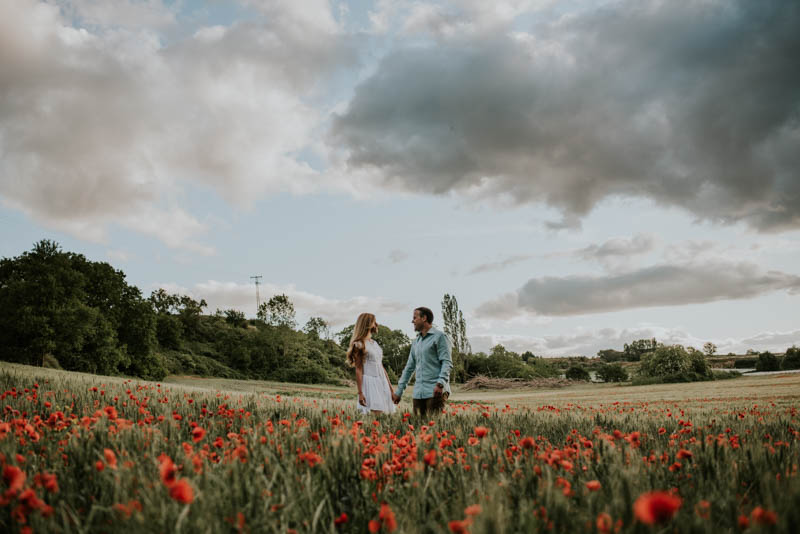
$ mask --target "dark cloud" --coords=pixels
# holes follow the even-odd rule
[[[550,316],[564,316],[615,311],[634,308],[682,305],[734,299],[745,299],[776,291],[785,290],[792,294],[800,293],[800,276],[774,271],[762,272],[752,263],[734,263],[712,262],[703,264],[673,265],[657,265],[626,273],[595,277],[591,276],[546,277],[531,279],[517,291],[481,305],[476,311],[479,316],[501,318],[507,318],[526,313]]]
[[[565,213],[561,226],[570,227],[604,198],[613,195],[647,197],[665,205],[681,206],[699,218],[725,223],[741,221],[763,232],[800,228],[800,71],[800,3],[772,0],[641,2],[632,0],[610,4],[533,27],[529,33],[485,32],[460,34],[431,44],[402,48],[383,58],[375,73],[358,87],[346,111],[335,118],[329,140],[347,153],[349,167],[378,169],[388,186],[440,195],[454,190],[477,196],[508,196],[519,202],[543,201]]]

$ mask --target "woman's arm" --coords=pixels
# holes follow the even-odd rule
[[[365,397],[363,393],[363,365],[359,365],[355,367],[358,394],[359,404],[363,406],[367,405]]]
[[[393,393],[393,387],[390,379],[388,375],[388,373],[384,367],[383,369],[388,383],[389,384],[389,388]]]

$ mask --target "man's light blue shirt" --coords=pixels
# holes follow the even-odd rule
[[[412,375],[416,372],[416,380],[413,393],[413,399],[426,399],[434,396],[434,389],[437,383],[443,384],[443,391],[450,394],[449,378],[452,365],[452,361],[450,343],[446,335],[438,329],[432,328],[423,336],[420,332],[412,343],[407,363],[402,373],[395,392],[398,396],[402,395]]]

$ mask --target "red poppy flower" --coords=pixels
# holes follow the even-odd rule
[[[105,464],[101,461],[99,460],[95,463],[95,467],[98,472],[102,472],[105,468]]]
[[[592,491],[596,491],[600,490],[602,486],[600,482],[597,480],[592,480],[585,483],[588,490]]]
[[[344,524],[348,522],[349,518],[347,514],[346,513],[342,513],[339,517],[334,519],[334,525],[339,526]]]
[[[634,503],[634,515],[642,522],[649,525],[665,523],[671,519],[681,506],[682,502],[681,498],[666,492],[660,491],[653,491],[641,495]]]
[[[469,534],[468,526],[472,523],[468,518],[464,520],[455,520],[448,523],[449,530],[454,534]]]
[[[369,532],[374,534],[379,532],[381,528],[381,522],[377,520],[370,520],[368,524],[368,528]]]
[[[379,519],[382,520],[383,524],[387,531],[391,533],[397,528],[397,524],[394,512],[391,509],[388,504],[383,503],[381,507],[379,514]]]
[[[170,487],[169,491],[170,497],[183,504],[190,504],[193,500],[193,489],[185,479],[179,479]]]
[[[777,515],[774,511],[766,510],[760,506],[758,506],[752,510],[751,515],[752,519],[757,523],[770,526],[777,524]]]
[[[489,432],[488,428],[481,426],[479,426],[474,428],[474,432],[476,437],[481,438],[485,437]]]
[[[750,522],[747,516],[742,514],[738,518],[738,527],[742,530],[746,530],[749,526]]]
[[[601,512],[597,517],[596,522],[596,526],[598,531],[602,534],[608,534],[611,532],[612,524],[612,519],[610,515],[605,512]]]
[[[483,512],[482,511],[482,507],[478,504],[468,506],[464,511],[465,516],[473,516],[478,515]]]
[[[435,449],[431,449],[423,456],[424,463],[430,466],[435,466],[436,464],[436,451]]]
[[[116,469],[117,465],[117,458],[113,450],[105,448],[103,452],[106,462],[112,469]]]
[[[3,469],[3,478],[7,485],[8,483],[10,493],[15,494],[24,486],[26,479],[26,474],[18,466],[8,465]]]
[[[524,437],[520,442],[520,444],[523,448],[528,449],[532,448],[535,446],[535,442],[534,438],[530,437]]]
[[[172,460],[166,455],[162,454],[159,458],[160,463],[159,470],[162,481],[166,486],[170,486],[175,483],[177,469]]]
[[[198,426],[199,427],[195,427],[192,431],[192,438],[195,443],[199,442],[203,439],[206,433],[206,431],[202,428]]]

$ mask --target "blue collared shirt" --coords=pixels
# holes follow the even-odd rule
[[[420,332],[412,343],[407,363],[401,375],[395,392],[398,396],[402,395],[412,375],[416,372],[416,380],[413,393],[413,399],[423,399],[433,397],[434,388],[438,382],[444,385],[443,391],[450,393],[449,377],[452,366],[452,362],[450,342],[445,334],[438,329],[432,328],[423,336]]]

